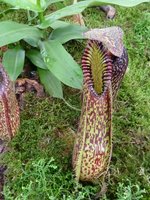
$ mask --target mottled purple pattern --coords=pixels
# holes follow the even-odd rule
[[[81,162],[80,175],[79,179],[83,181],[93,181],[97,179],[107,171],[107,167],[111,156],[111,123],[111,85],[105,90],[104,94],[100,97],[95,96],[93,92],[87,89],[87,92],[83,95],[89,98],[84,99],[83,106],[82,115],[81,113],[80,123],[78,131],[75,145],[74,150],[74,169],[76,169],[76,164],[81,152],[82,152],[82,158]],[[84,130],[86,133],[83,143]],[[86,128],[84,125],[86,122]]]
[[[0,65],[0,138],[4,140],[7,140],[12,138],[18,129],[19,127],[20,122],[19,111],[18,103],[15,96],[15,91],[13,82],[11,81],[10,80],[3,68],[1,64]]]
[[[117,92],[120,86],[122,80],[125,74],[128,64],[128,55],[126,50],[124,47],[123,52],[123,53],[120,58],[118,57],[113,56],[112,58],[113,62],[113,67],[112,74],[113,72],[112,79],[112,88],[113,100],[115,99]]]
[[[88,181],[93,181],[98,178],[106,172],[108,167],[111,155],[111,142],[112,138],[111,133],[111,120],[112,100],[111,87],[112,65],[111,61],[109,57],[105,51],[103,52],[104,58],[104,62],[106,62],[106,68],[103,73],[103,77],[104,89],[103,93],[101,95],[97,95],[93,88],[93,84],[92,79],[90,72],[90,62],[88,54],[90,54],[90,50],[93,44],[97,44],[97,48],[101,51],[101,44],[97,42],[90,41],[86,48],[84,53],[82,62],[82,66],[84,77],[83,102],[82,107],[82,111],[80,119],[80,122],[75,143],[73,154],[73,166],[77,180]]]
[[[122,57],[121,56],[123,52],[123,32],[121,28],[119,27],[107,27],[109,28],[97,29],[92,29],[84,33],[84,35],[87,39],[92,40],[98,41],[103,43],[104,46],[114,55],[118,57]]]
[[[82,60],[82,66],[84,78],[83,98],[82,111],[76,139],[75,142],[73,154],[73,166],[77,180],[86,181],[94,181],[106,173],[108,168],[111,156],[112,146],[112,132],[111,128],[112,120],[112,101],[114,100],[121,82],[125,73],[128,63],[128,57],[125,48],[123,48],[123,53],[118,57],[113,55],[109,53],[108,48],[103,48],[102,42],[94,41],[89,41],[84,53]],[[95,92],[94,88],[94,84],[91,71],[91,63],[92,55],[91,50],[95,44],[99,50],[99,51],[103,52],[103,61],[106,65],[105,69],[103,72],[103,92],[99,95]]]

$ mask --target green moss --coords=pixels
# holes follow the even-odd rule
[[[20,9],[11,9],[12,7],[7,5],[3,3],[0,3],[0,21],[11,20],[21,23],[27,23],[28,19],[27,18],[27,11]]]
[[[93,8],[89,8],[83,13],[87,27],[102,27],[120,25],[124,31],[125,35],[124,39],[129,55],[129,70],[126,74],[114,106],[113,121],[113,151],[107,183],[108,183],[108,189],[104,199],[130,199],[125,197],[126,193],[130,194],[131,199],[135,199],[150,200],[150,184],[149,180],[150,172],[150,115],[150,78],[150,61],[149,31],[150,29],[148,21],[148,4],[142,4],[134,8],[124,8],[116,7],[117,11],[116,18],[112,21],[106,20],[104,14]],[[21,114],[21,124],[20,131],[9,145],[10,150],[1,161],[6,163],[8,167],[5,188],[5,193],[6,199],[46,199],[85,200],[92,199],[93,194],[98,190],[98,186],[76,184],[72,176],[71,157],[73,145],[74,133],[77,129],[80,112],[71,109],[61,100],[49,98],[39,99],[29,94],[26,100],[26,106],[24,110]],[[82,53],[85,43],[80,41],[76,42],[72,41],[65,46],[74,56],[77,61],[80,61]],[[80,108],[80,92],[65,87],[65,98],[73,105]],[[134,196],[139,189],[141,196]],[[20,20],[20,13],[15,11],[18,15]],[[50,161],[53,156],[54,161]]]

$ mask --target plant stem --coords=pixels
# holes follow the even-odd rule
[[[38,15],[40,22],[41,23],[44,21],[44,17],[43,12],[39,12]],[[41,9],[41,4],[40,0],[37,0],[37,4],[39,8],[40,7]]]
[[[77,3],[77,0],[74,0],[73,3],[73,4]]]
[[[74,110],[82,112],[80,111],[82,110],[73,106],[69,103],[63,98],[64,103],[69,107]]]
[[[43,12],[39,12],[38,15],[40,22],[41,24],[44,20],[44,17]]]
[[[40,0],[37,0],[37,4],[40,8],[41,6]]]

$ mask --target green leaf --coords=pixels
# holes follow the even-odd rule
[[[30,22],[38,16],[38,12],[27,10],[28,23],[29,22]]]
[[[44,10],[49,6],[54,3],[63,2],[65,0],[41,0],[41,6],[43,9]]]
[[[68,25],[71,25],[71,23],[59,20],[54,21],[56,22],[51,23],[50,27],[53,29],[58,29],[56,28],[64,27]]]
[[[45,64],[41,54],[38,50],[29,50],[26,54],[26,55],[34,65],[38,67],[43,69],[47,69],[47,68],[46,64]]]
[[[83,35],[84,32],[88,30],[86,27],[77,25],[75,24],[70,25],[72,24],[65,26],[66,27],[61,27],[54,30],[52,32],[50,36],[50,39],[55,40],[55,39],[59,41],[59,42],[63,44],[64,43],[70,40],[75,39],[84,39],[85,37]]]
[[[3,46],[8,44],[13,43],[25,38],[31,38],[39,40],[42,36],[42,32],[38,29],[34,27],[29,26],[24,24],[20,24],[12,21],[2,21],[4,22],[0,22],[0,46]]]
[[[24,41],[30,45],[34,47],[38,47],[39,39],[37,38],[25,38]]]
[[[72,57],[58,41],[52,40],[50,41],[42,42],[40,43],[41,53],[46,64],[48,69],[62,82],[67,85],[72,87],[75,88],[81,89],[82,87],[82,81],[83,77],[82,75],[82,71],[80,67],[74,60]]]
[[[42,12],[43,11],[39,5],[37,4],[37,0],[0,0],[0,2],[8,3],[9,4],[15,7],[23,9],[30,10],[38,12]]]
[[[71,24],[71,23],[59,20],[57,20],[53,22],[49,24],[50,23],[46,22],[45,21],[45,25],[47,23],[47,28],[49,25],[52,29],[61,28],[59,27],[64,27]],[[43,29],[44,28],[40,23],[37,27],[41,29]],[[72,24],[73,24],[73,23],[72,22]]]
[[[113,4],[126,7],[132,7],[144,2],[150,2],[150,0],[124,0],[126,1],[120,0],[83,0],[90,3],[90,5],[88,6],[95,5],[96,5],[100,3],[101,2],[104,4]]]
[[[9,8],[0,12],[0,15],[3,15],[8,12],[14,10],[18,10],[20,8]]]
[[[114,4],[122,6],[129,7],[135,6],[141,3],[146,2],[150,2],[150,0],[86,0],[79,2],[63,8],[46,16],[45,15],[45,20],[41,25],[42,28],[46,28],[46,27],[50,26],[51,23],[55,21],[64,17],[78,14],[85,10],[87,7],[94,6],[98,6],[104,4],[102,5],[109,4]]]
[[[40,78],[40,79],[46,90],[52,97],[60,98],[63,99],[63,94],[61,82],[48,70],[40,69],[39,67],[38,71]]]
[[[3,65],[9,76],[12,81],[15,81],[20,74],[23,70],[25,56],[25,52],[24,50],[19,48],[20,47],[15,47],[17,48],[7,50],[4,54],[2,64],[3,62]]]

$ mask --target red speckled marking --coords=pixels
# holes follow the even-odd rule
[[[93,88],[93,83],[90,71],[90,60],[88,55],[88,52],[93,45],[97,44],[97,49],[102,45],[98,43],[91,41],[88,45],[83,56],[82,69],[83,69],[84,81],[83,98],[82,111],[80,119],[80,122],[74,147],[73,156],[73,166],[77,180],[88,181],[93,181],[103,175],[107,170],[111,155],[112,142],[111,127],[112,98],[111,90],[112,62],[104,51],[104,62],[106,62],[106,68],[103,73],[103,83],[104,87],[103,91],[101,95],[97,95]]]
[[[12,138],[15,134],[19,127],[20,122],[19,111],[18,103],[15,96],[15,92],[13,82],[10,81],[7,75],[2,66],[1,64],[0,67],[0,138],[4,140],[7,140]]]

